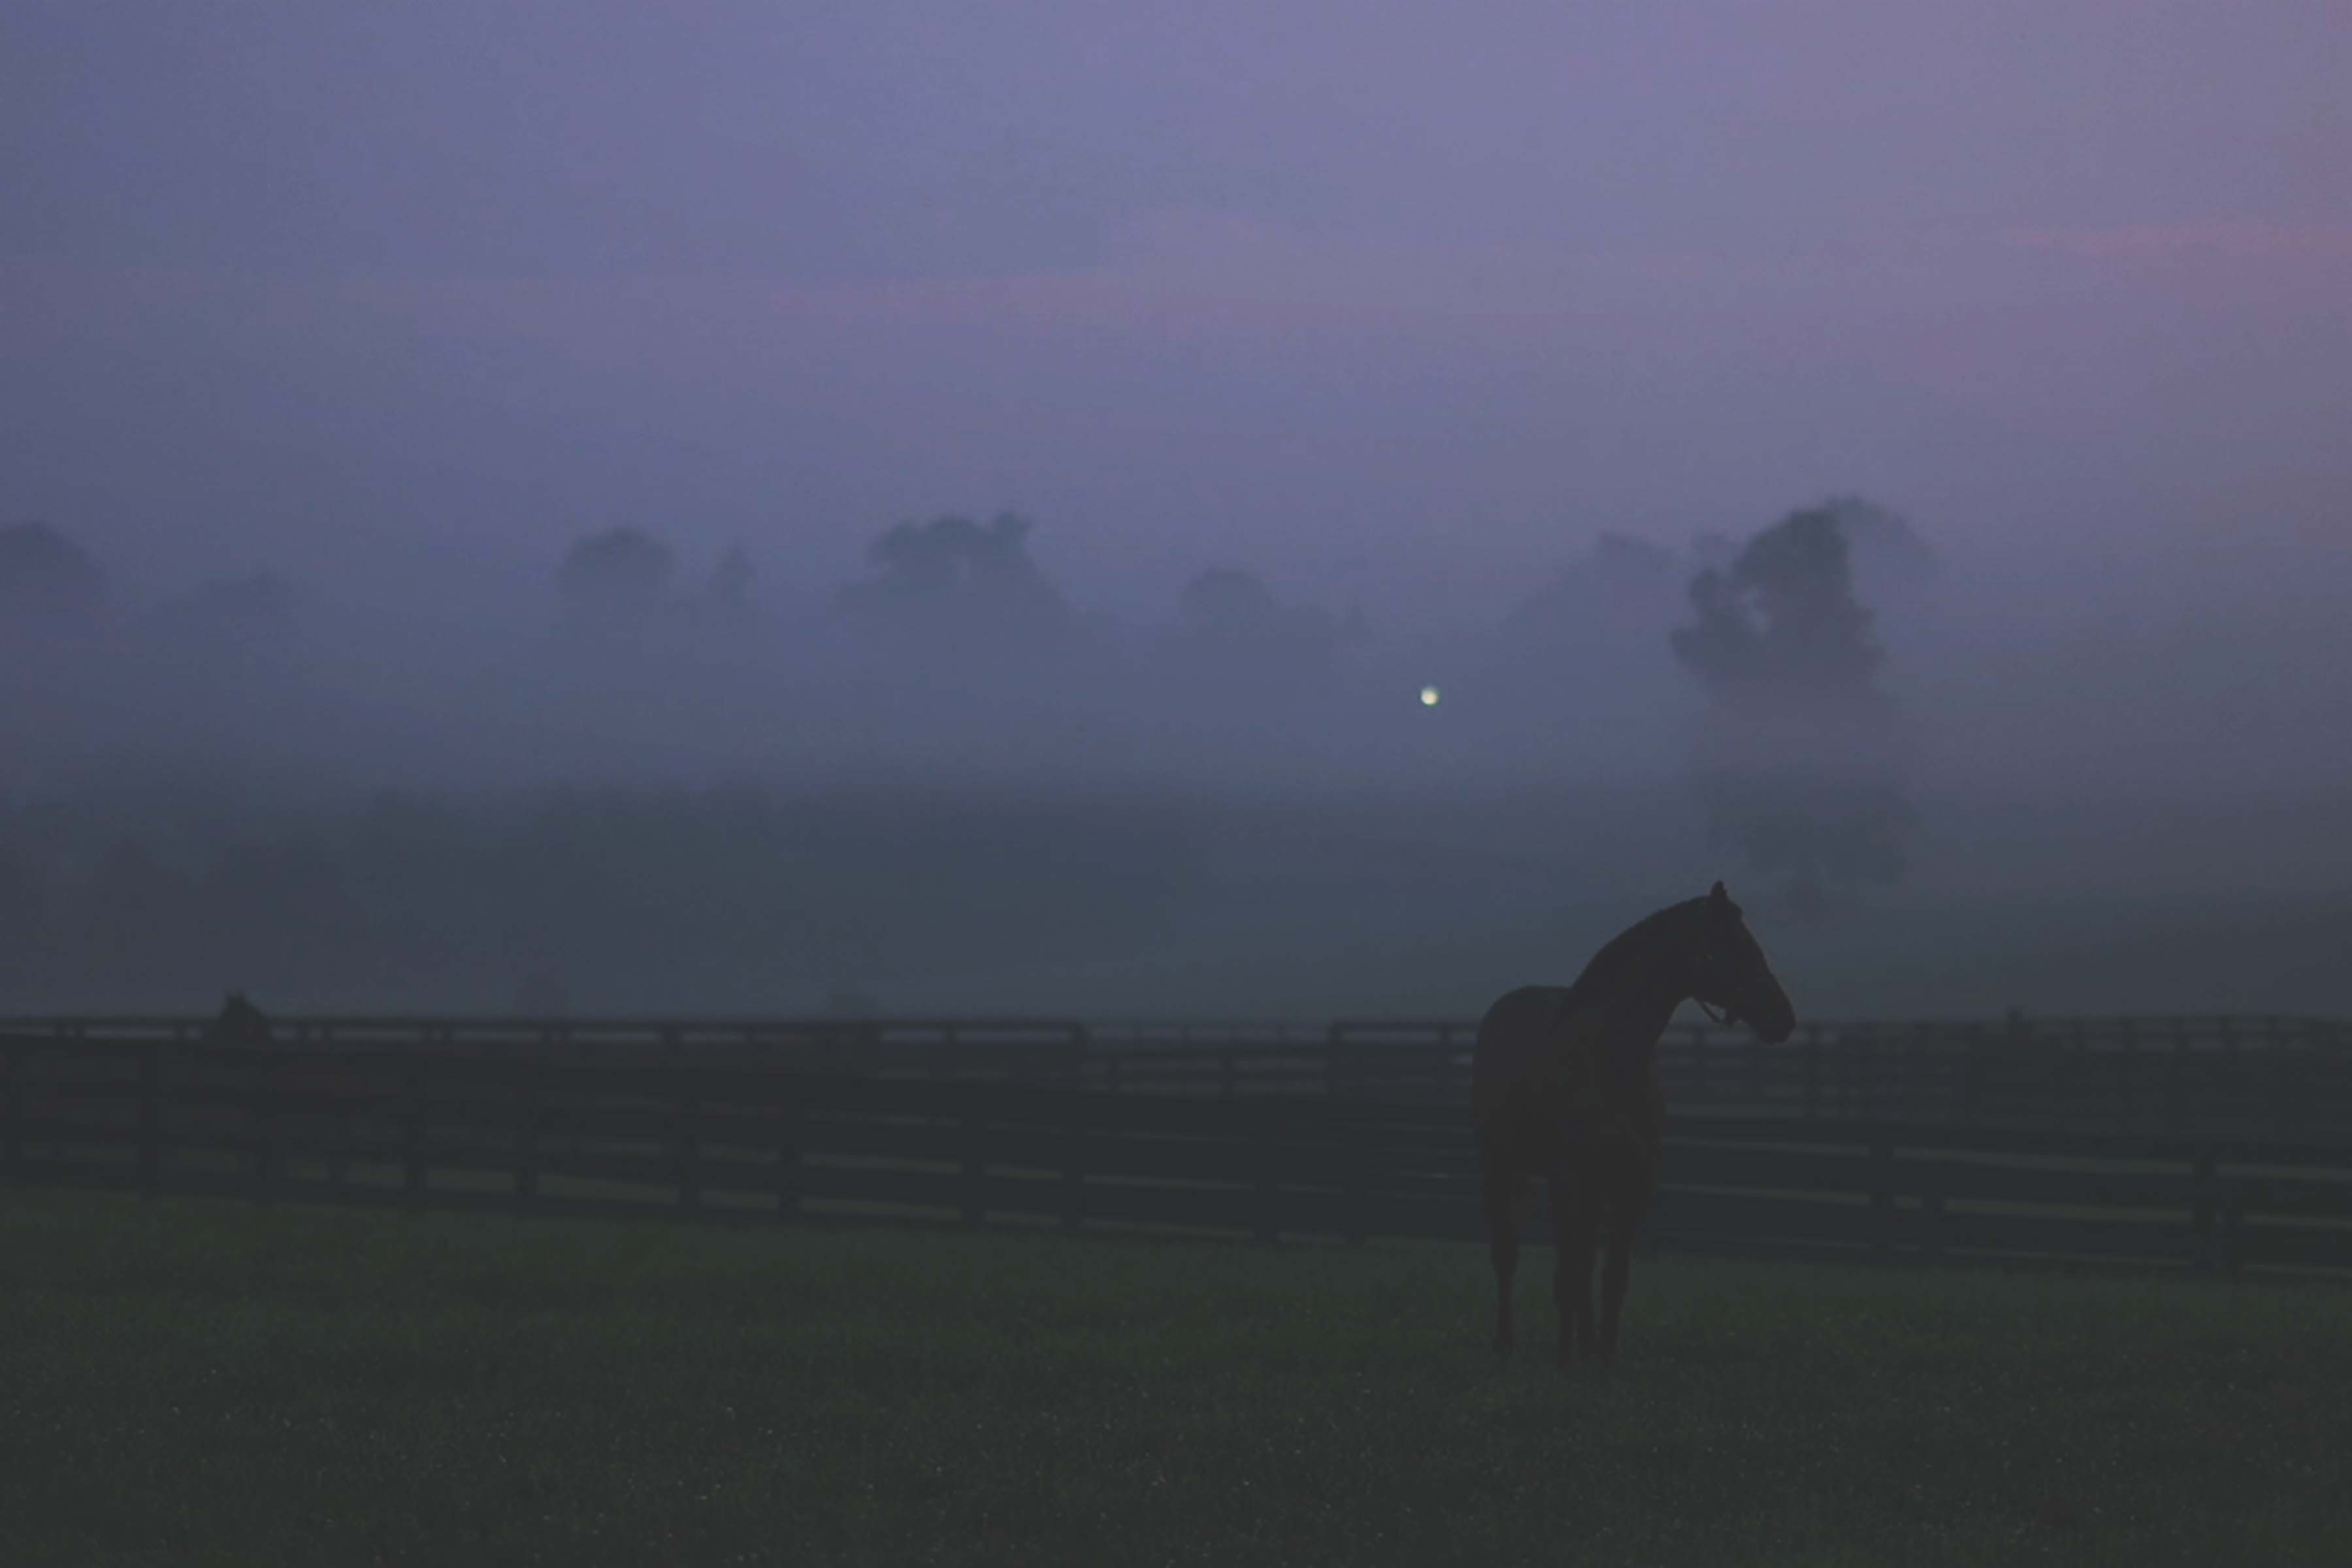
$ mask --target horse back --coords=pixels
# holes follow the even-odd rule
[[[1568,1022],[1568,987],[1530,985],[1510,991],[1493,1004],[1480,1021],[1472,1059],[1472,1098],[1475,1121],[1483,1130],[1505,1109],[1523,1100],[1557,1058]]]

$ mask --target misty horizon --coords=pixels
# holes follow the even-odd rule
[[[569,963],[603,1005],[814,1005],[835,984],[908,1005],[1450,1006],[1724,875],[1771,921],[1781,882],[1844,881],[1780,911],[1833,1006],[2326,1005],[2352,874],[2352,217],[2343,31],[2322,8],[1928,7],[1457,8],[1197,6],[1180,20],[1041,5],[988,16],[919,0],[803,16],[720,4],[688,26],[614,4],[330,12],[281,1],[172,15],[34,0],[0,20],[0,527],[41,520],[103,576],[101,609],[78,634],[0,626],[0,882],[28,953],[4,989],[31,1004],[189,996],[242,981],[323,1001],[502,1005],[547,893],[599,856],[668,844],[799,946],[736,948],[726,975],[628,963],[640,911],[618,874]],[[1796,514],[1843,496],[1886,509],[1933,553],[1932,581],[1888,576],[1856,542],[1851,595],[1874,639],[1855,755],[1825,761],[1811,718],[1677,652],[1702,574]],[[666,580],[583,617],[567,552],[627,528],[669,553]],[[441,856],[446,886],[355,892],[387,821]],[[244,934],[165,983],[149,960],[212,889]],[[310,896],[372,911],[315,970],[277,956]],[[907,882],[792,887],[793,868],[845,833]],[[458,886],[504,911],[455,956],[423,929]],[[930,598],[908,586],[961,550],[993,589]],[[834,898],[865,910],[866,948],[807,923]],[[726,823],[766,836],[767,870],[730,865]],[[991,921],[991,889],[1028,879],[1026,924]],[[1028,520],[1017,551],[984,534],[1001,514]]]

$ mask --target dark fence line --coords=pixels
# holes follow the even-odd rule
[[[361,1047],[324,1054],[18,1035],[0,1037],[0,1174],[14,1182],[288,1201],[764,1223],[861,1220],[1074,1231],[1165,1229],[1255,1238],[1475,1237],[1481,1225],[1476,1153],[1463,1109],[1326,1095],[1202,1098],[1024,1082],[882,1078],[716,1064],[607,1063]],[[1652,1250],[1895,1263],[2067,1259],[2200,1272],[2352,1272],[2352,1142],[1987,1128],[1885,1120],[1676,1114],[1664,1151],[1664,1184],[1644,1237]]]
[[[2027,1019],[1985,1022],[1829,1022],[1806,1025],[1786,1044],[1769,1047],[1744,1030],[1676,1024],[1661,1042],[1660,1068],[1670,1105],[1683,1110],[2133,1131],[2257,1132],[2305,1139],[2352,1131],[2352,1024],[2315,1018],[2208,1016]],[[1274,1094],[1466,1103],[1473,1023],[1457,1020],[1343,1020],[1317,1027],[1265,1023],[1107,1025],[1053,1019],[587,1019],[287,1017],[276,1026],[278,1044],[301,1053],[385,1049],[595,1063],[694,1063],[902,1077],[1004,1079],[1129,1092],[1234,1098]],[[62,1040],[198,1042],[207,1021],[184,1017],[72,1017],[21,1020],[0,1027]]]

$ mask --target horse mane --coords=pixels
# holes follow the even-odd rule
[[[1707,903],[1706,896],[1679,902],[1650,914],[1609,941],[1592,957],[1570,988],[1567,1002],[1571,1008],[1600,998],[1653,960],[1655,942]]]

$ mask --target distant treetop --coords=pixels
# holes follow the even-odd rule
[[[1671,633],[1673,652],[1705,685],[1720,692],[1738,689],[1822,694],[1868,691],[1885,656],[1874,637],[1872,613],[1855,597],[1843,520],[1828,507],[1794,512],[1751,538],[1727,567],[1703,569],[1688,588],[1697,622]]]
[[[1676,612],[1690,567],[1677,552],[1648,541],[1614,531],[1601,534],[1588,552],[1513,608],[1503,620],[1502,634],[1516,646],[1528,652],[1636,639],[1648,643]]]
[[[1009,586],[1051,593],[1028,552],[1026,540],[1034,525],[1029,520],[1009,512],[1000,514],[984,526],[959,515],[943,515],[924,522],[903,521],[886,531],[869,548],[868,554],[878,569],[876,577],[844,590],[844,597],[854,602],[887,597],[923,597],[971,587]]]
[[[671,549],[635,528],[622,526],[583,537],[568,550],[555,574],[558,590],[570,608],[592,617],[643,616],[659,606],[674,572],[675,561]]]
[[[1937,552],[1896,512],[1856,495],[1830,498],[1817,509],[1835,519],[1851,552],[1852,569],[1858,584],[1874,595],[1910,594],[1932,584],[1941,574],[1942,563]]]
[[[940,635],[970,647],[971,639],[1010,644],[1064,634],[1074,625],[1067,605],[1028,552],[1029,520],[1003,512],[983,526],[963,516],[943,515],[924,522],[903,521],[885,531],[868,549],[877,573],[839,591],[835,604],[843,614],[861,622],[892,625],[923,641]]]
[[[1776,879],[1790,912],[1814,919],[1828,915],[1862,885],[1894,885],[1905,872],[1904,843],[1915,820],[1899,787],[1892,698],[1876,683],[1885,657],[1871,612],[1856,595],[1849,530],[1858,526],[1883,549],[1917,545],[1894,515],[1851,498],[1790,513],[1696,575],[1688,590],[1696,621],[1671,632],[1672,651],[1711,696],[1710,726],[1698,770],[1718,836],[1743,847],[1750,865]]]
[[[1284,604],[1253,574],[1237,568],[1217,567],[1202,572],[1184,586],[1177,605],[1181,644],[1219,659],[1238,661],[1265,677],[1330,674],[1344,629],[1328,613],[1316,606]],[[1360,636],[1360,615],[1351,624]]]

